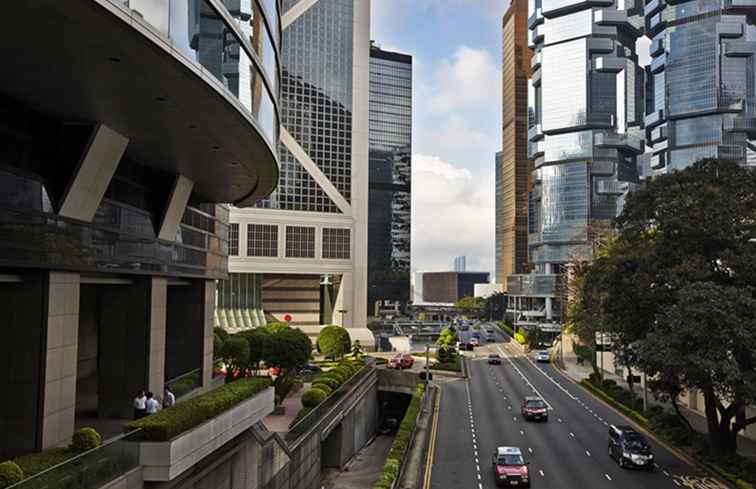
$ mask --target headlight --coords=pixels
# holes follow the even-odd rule
[[[622,456],[625,458],[632,458],[632,456],[630,452],[627,452],[623,451]]]

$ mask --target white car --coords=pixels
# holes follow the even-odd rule
[[[534,358],[536,362],[541,362],[546,363],[550,362],[550,356],[548,351],[544,350],[539,350],[541,351],[536,351],[534,355]]]

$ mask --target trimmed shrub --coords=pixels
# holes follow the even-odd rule
[[[16,484],[24,479],[24,473],[19,465],[12,461],[7,461],[0,463],[0,489]]]
[[[75,432],[73,435],[71,444],[69,448],[77,452],[84,452],[96,448],[102,444],[102,439],[99,433],[94,429],[90,427],[83,427]]]
[[[327,396],[330,396],[333,392],[335,390],[328,385],[320,382],[316,382],[312,384],[312,388],[320,390],[326,393]]]
[[[331,357],[340,358],[351,351],[351,340],[348,331],[344,328],[334,325],[324,327],[321,331],[317,339],[317,348],[320,353],[327,357]]]
[[[344,383],[348,377],[343,372],[332,369],[322,374],[319,378],[321,377],[332,378],[338,381],[340,385]]]
[[[315,383],[328,385],[332,391],[337,389],[341,384],[338,380],[332,377],[324,376],[322,375],[313,380],[313,386]]]
[[[269,387],[270,383],[268,378],[245,378],[227,384],[201,395],[177,404],[170,408],[127,424],[126,431],[141,429],[140,436],[146,441],[167,441],[235,406]]]
[[[317,388],[311,388],[302,395],[301,402],[304,407],[314,408],[325,400],[329,396],[326,392]]]
[[[29,454],[19,457],[13,460],[22,470],[26,478],[30,477],[47,469],[62,463],[76,455],[76,453],[66,447],[48,449],[43,452]]]

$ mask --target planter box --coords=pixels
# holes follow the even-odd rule
[[[143,467],[143,481],[170,481],[192,467],[205,457],[260,421],[274,410],[274,388],[270,387],[260,393],[198,426],[166,442],[140,442],[139,462]]]

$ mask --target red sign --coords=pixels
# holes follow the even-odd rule
[[[285,314],[284,317],[284,319],[287,323],[291,321],[292,320],[292,316],[289,314]]]

